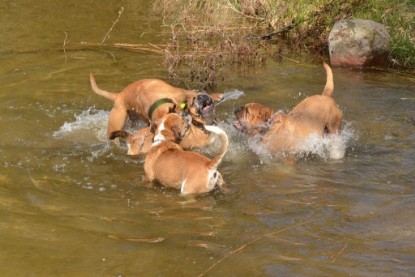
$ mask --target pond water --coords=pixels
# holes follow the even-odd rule
[[[226,94],[227,100],[216,108],[220,123],[230,137],[230,149],[219,169],[231,191],[226,194],[209,194],[193,199],[182,197],[176,191],[148,185],[143,180],[143,158],[126,156],[126,148],[109,144],[105,138],[108,113],[113,104],[90,91],[88,73],[95,72],[99,87],[116,92],[139,78],[155,77],[167,80],[162,55],[97,47],[124,6],[124,12],[105,41],[148,45],[165,42],[160,34],[161,19],[150,12],[153,6],[145,1],[23,1],[1,1],[0,74],[0,276],[255,276],[414,276],[415,269],[415,77],[395,72],[334,69],[335,97],[344,114],[344,128],[340,136],[346,147],[343,159],[330,160],[325,153],[325,141],[315,143],[315,155],[291,165],[267,158],[235,131],[229,123],[234,107],[253,101],[267,104],[277,109],[288,110],[305,97],[322,91],[325,81],[324,69],[320,63],[271,63],[244,76],[229,72],[216,90]],[[96,46],[87,46],[80,42],[92,42]]]

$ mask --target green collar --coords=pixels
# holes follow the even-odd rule
[[[153,103],[149,110],[148,115],[149,120],[151,121],[152,115],[156,109],[160,106],[164,104],[171,103],[171,104],[175,104],[172,99],[166,98],[162,98]]]

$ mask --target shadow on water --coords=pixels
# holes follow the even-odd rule
[[[108,112],[113,104],[91,92],[88,81],[89,72],[94,72],[102,87],[117,92],[134,80],[150,77],[165,78],[162,56],[112,49],[110,53],[98,48],[79,49],[62,53],[64,31],[73,45],[85,41],[99,43],[115,19],[121,6],[125,8],[123,15],[111,34],[108,42],[161,43],[161,19],[151,15],[145,1],[98,4],[94,1],[74,3],[42,1],[35,5],[25,1],[0,4],[5,16],[0,19],[0,52],[3,58],[0,68],[0,128],[2,132],[0,143],[0,250],[1,275],[117,276],[158,275],[217,275],[314,276],[318,275],[409,276],[415,271],[415,196],[415,146],[414,82],[393,72],[334,69],[335,97],[344,113],[344,127],[341,135],[342,159],[331,159],[328,150],[332,140],[311,139],[307,146],[313,153],[292,166],[263,154],[254,142],[248,141],[230,125],[234,107],[254,101],[287,111],[307,96],[321,92],[326,79],[321,64],[283,62],[272,63],[245,76],[229,73],[217,91],[226,93],[226,100],[216,108],[221,125],[232,141],[220,169],[230,190],[227,194],[214,193],[191,198],[179,196],[177,191],[144,183],[143,157],[126,156],[126,146],[108,143],[105,137]],[[216,149],[216,144],[202,153],[210,156]],[[129,125],[132,130],[144,125]]]

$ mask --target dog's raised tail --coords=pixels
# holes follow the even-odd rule
[[[216,126],[208,125],[206,125],[205,128],[206,130],[219,136],[221,141],[221,147],[217,155],[213,158],[211,160],[207,165],[208,169],[217,168],[220,163],[222,160],[228,149],[229,142],[228,137],[224,130]]]
[[[93,73],[90,73],[90,82],[92,90],[97,94],[106,98],[110,100],[115,101],[117,97],[118,93],[114,93],[103,90],[98,87],[95,80]]]
[[[333,75],[332,71],[329,65],[325,63],[323,63],[323,65],[326,71],[326,84],[323,91],[322,95],[328,96],[332,96],[334,88]]]

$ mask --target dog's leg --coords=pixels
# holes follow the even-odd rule
[[[342,115],[341,111],[334,112],[336,113],[332,115],[330,122],[329,121],[326,127],[327,131],[328,134],[339,134],[340,130],[341,130],[342,120]]]
[[[109,116],[108,130],[107,134],[110,138],[110,134],[115,131],[122,130],[123,130],[126,120],[128,115],[126,109],[123,108],[123,107],[115,105],[112,109]]]

